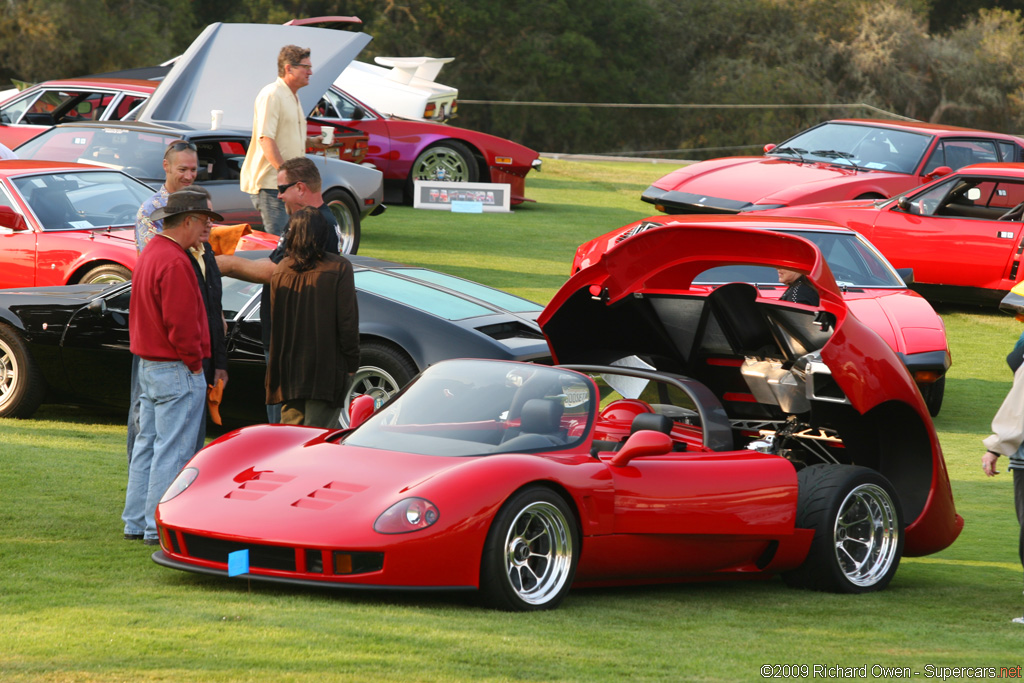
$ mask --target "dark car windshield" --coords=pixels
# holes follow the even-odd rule
[[[111,127],[62,126],[48,130],[17,148],[17,155],[23,159],[41,159],[59,161],[87,163],[122,170],[138,178],[163,179],[165,175],[162,166],[164,151],[169,143],[180,138],[174,135],[163,134],[156,131],[141,131]]]
[[[905,284],[889,263],[861,237],[854,233],[845,233],[802,231],[778,231],[803,237],[816,244],[823,255],[839,286],[862,288],[906,288]],[[713,268],[703,272],[693,280],[704,285],[730,282],[748,282],[754,284],[779,284],[777,269],[771,267],[747,265],[732,265]]]
[[[789,158],[799,158],[806,161],[822,162],[871,170],[880,170],[908,174],[913,173],[919,164],[932,139],[929,135],[873,126],[830,122],[805,131],[779,145],[769,152],[769,156]]]
[[[592,383],[584,376],[573,371],[537,365],[496,361],[462,359],[441,362],[429,368],[344,440],[345,445],[438,456],[488,455],[498,453],[560,451],[576,446],[586,437],[596,402]]]
[[[148,186],[122,173],[113,171],[79,171],[31,175],[12,178],[12,183],[31,208],[44,230],[78,230],[102,227],[120,227],[133,225],[139,206],[154,193]]]

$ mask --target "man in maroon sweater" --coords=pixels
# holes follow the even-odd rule
[[[169,195],[167,205],[151,214],[153,219],[163,219],[163,232],[152,238],[143,250],[134,270],[129,322],[131,352],[140,358],[139,381],[141,392],[140,430],[133,447],[123,518],[125,539],[142,538],[146,545],[158,545],[155,512],[158,501],[195,450],[198,430],[205,407],[206,383],[202,363],[210,354],[210,337],[204,303],[187,249],[196,245],[211,219],[222,220],[221,216],[209,209],[206,195],[188,188]]]

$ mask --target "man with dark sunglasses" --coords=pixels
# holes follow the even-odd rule
[[[264,231],[279,236],[283,235],[288,221],[284,203],[278,198],[277,171],[286,159],[303,156],[307,146],[306,119],[297,94],[298,90],[307,85],[312,72],[309,49],[288,44],[280,51],[278,59],[278,78],[259,92],[254,105],[253,132],[241,171],[240,184],[242,190],[252,196],[254,206],[260,211]]]

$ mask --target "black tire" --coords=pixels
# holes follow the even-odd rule
[[[574,514],[564,500],[550,489],[538,486],[518,491],[501,508],[493,521],[486,540],[481,561],[480,589],[483,602],[491,607],[507,611],[532,611],[556,608],[565,597],[573,581],[580,552],[579,532]]]
[[[379,342],[366,342],[360,346],[360,366],[354,377],[340,417],[342,426],[348,426],[349,405],[352,399],[360,395],[369,395],[374,398],[375,404],[378,408],[408,383],[418,372],[414,363],[404,352],[390,345]]]
[[[944,389],[946,379],[944,375],[932,384],[919,386],[930,415],[935,418],[940,412],[944,396]]]
[[[104,264],[106,265],[97,266],[86,272],[78,282],[78,284],[91,284],[95,283],[112,284],[126,282],[131,280],[131,272],[127,267],[116,264]]]
[[[46,392],[45,381],[24,341],[16,329],[6,324],[0,324],[0,417],[13,418],[30,418],[41,404]]]
[[[888,585],[897,570],[902,554],[904,541],[902,513],[896,492],[887,479],[876,471],[860,466],[821,464],[804,468],[798,474],[799,491],[796,527],[814,530],[814,537],[807,557],[800,567],[782,575],[787,584],[794,587],[843,593],[861,593],[882,590]]]
[[[335,188],[324,193],[324,201],[338,222],[341,234],[341,253],[354,255],[358,253],[361,234],[361,219],[359,210],[354,199],[346,191]]]
[[[433,181],[442,180],[456,182],[477,182],[479,178],[479,170],[472,152],[464,143],[454,140],[445,140],[423,150],[413,163],[408,182],[408,192],[411,197],[414,180],[428,180]],[[439,172],[444,176],[439,178]]]

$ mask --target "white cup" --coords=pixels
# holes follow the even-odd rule
[[[325,146],[331,146],[334,141],[334,137],[335,129],[332,127],[326,126],[321,129],[322,137],[322,144]]]
[[[211,111],[211,130],[215,130],[219,129],[222,121],[223,115],[223,110],[215,109]]]

